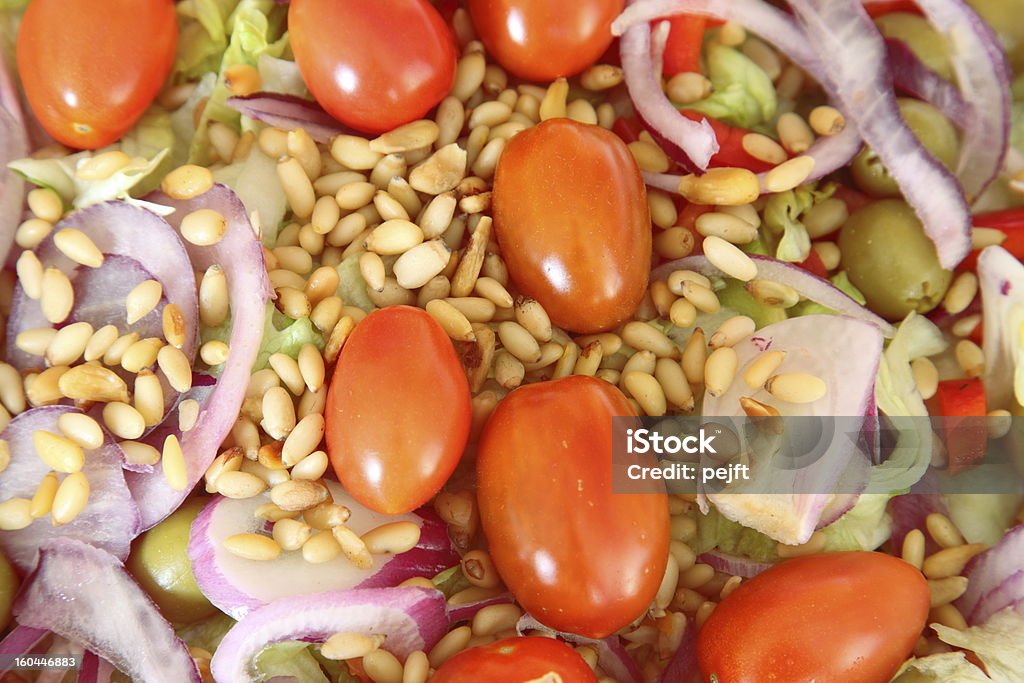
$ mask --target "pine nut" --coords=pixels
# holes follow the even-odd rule
[[[192,371],[187,358],[181,350],[171,346],[162,346],[157,353],[156,361],[160,369],[166,377],[172,388],[181,393],[188,391],[192,385]]]
[[[313,564],[327,562],[333,560],[341,555],[341,549],[330,530],[323,530],[313,535],[302,547],[302,556],[305,561]]]
[[[290,472],[292,479],[317,480],[321,479],[328,467],[329,463],[327,454],[322,449],[311,453],[294,466]]]
[[[64,366],[69,365],[79,359],[84,352],[87,344],[93,333],[93,327],[85,321],[68,325],[58,330],[46,349],[45,356],[50,366]]]
[[[194,427],[198,420],[199,412],[199,403],[193,399],[185,399],[178,404],[178,429],[183,432],[188,432]]]
[[[214,483],[218,493],[232,499],[245,499],[253,497],[265,491],[267,487],[266,481],[255,475],[244,471],[223,471],[216,479]]]
[[[927,581],[930,597],[930,603],[932,608],[939,607],[950,603],[956,600],[963,595],[967,588],[968,584],[968,579],[963,576],[953,576],[944,578],[931,580]]]
[[[128,401],[127,386],[123,380],[109,369],[93,365],[81,365],[70,369],[61,376],[58,382],[59,391],[67,398],[75,400],[104,402],[111,401]]]
[[[33,434],[33,445],[40,458],[49,469],[66,474],[80,471],[84,464],[84,453],[80,445],[70,439],[42,430],[36,430]]]
[[[330,333],[326,342],[323,355],[325,362],[331,363],[335,361],[343,346],[348,337],[354,328],[356,323],[351,316],[345,315],[335,324]]]
[[[67,257],[79,264],[94,268],[100,267],[104,261],[104,257],[102,253],[85,233],[75,229],[65,228],[58,231],[54,236],[54,245]]]
[[[990,246],[997,246],[1003,244],[1008,237],[1006,233],[1000,230],[994,228],[980,227],[972,227],[972,248],[976,250],[980,250]]]
[[[533,363],[541,360],[541,351],[537,340],[526,328],[515,322],[506,321],[498,324],[498,336],[506,350],[525,363]]]
[[[651,416],[663,416],[667,410],[666,399],[663,389],[656,379],[648,373],[635,372],[625,372],[622,376],[622,383],[632,396],[639,404],[645,414]]]
[[[166,175],[161,184],[162,191],[173,199],[184,200],[192,199],[208,191],[213,186],[214,180],[210,170],[201,166],[189,164],[178,167]]]
[[[695,590],[703,586],[713,579],[715,571],[709,564],[698,563],[686,570],[681,572],[679,578],[679,586],[688,589]]]
[[[470,626],[460,626],[449,631],[431,650],[428,655],[428,659],[432,668],[436,669],[453,656],[467,647],[472,636],[472,632]]]
[[[1013,423],[1013,417],[1011,413],[1004,409],[998,409],[987,412],[988,439],[993,440],[997,440],[1006,436],[1012,427]]]
[[[666,173],[671,167],[671,161],[662,149],[654,143],[643,140],[638,140],[628,144],[628,148],[637,164],[643,172]]]
[[[964,272],[957,277],[949,288],[943,300],[943,306],[950,313],[955,315],[967,309],[977,294],[979,286],[977,276],[970,272]]]
[[[63,322],[70,313],[74,303],[74,292],[69,279],[64,273],[55,268],[45,268],[41,284],[40,305],[44,316],[50,323],[57,324]]]
[[[221,266],[216,264],[209,267],[204,273],[199,290],[199,310],[201,322],[208,327],[216,327],[223,323],[229,313],[229,301],[226,277]]]
[[[430,195],[437,195],[454,189],[464,179],[468,163],[468,153],[456,144],[453,143],[442,147],[411,171],[409,177],[409,184],[417,191]]]
[[[185,328],[185,320],[180,308],[177,304],[170,303],[164,306],[161,315],[161,322],[162,332],[166,341],[173,346],[180,349],[184,345],[186,333]]]
[[[32,218],[21,223],[16,230],[15,239],[15,243],[24,249],[34,249],[49,235],[53,228],[52,223],[36,218]]]
[[[680,363],[669,358],[659,358],[654,367],[654,376],[658,381],[668,402],[680,409],[686,411],[693,410],[694,404],[693,391],[687,381]]]
[[[425,309],[428,314],[437,321],[449,336],[458,341],[475,341],[476,337],[473,331],[471,322],[457,309],[448,301],[437,299],[428,302]]]
[[[227,221],[223,215],[213,209],[199,209],[188,214],[183,218],[180,227],[182,235],[187,241],[198,246],[211,246],[220,242],[227,230]]]
[[[159,338],[151,337],[133,342],[124,352],[120,361],[120,366],[129,372],[138,373],[144,368],[151,367],[157,360],[160,349],[164,347],[163,341]]]
[[[638,350],[649,350],[660,358],[678,358],[679,351],[674,342],[658,329],[646,323],[635,321],[631,321],[622,328],[621,337],[626,344]]]
[[[832,107],[828,106],[818,106],[813,109],[808,118],[811,127],[818,135],[825,136],[830,136],[835,135],[843,131],[845,127],[845,119],[841,113]]]
[[[134,287],[126,297],[127,324],[133,324],[153,310],[159,303],[163,295],[162,285],[157,280],[146,280]]]
[[[55,366],[38,373],[30,373],[25,376],[24,382],[26,397],[33,407],[54,404],[63,398],[59,385],[60,377],[68,371],[67,366]]]
[[[285,286],[276,289],[277,299],[275,306],[288,317],[294,319],[298,319],[309,316],[312,310],[312,307],[308,298],[301,288],[296,288]],[[215,365],[224,360],[205,361],[209,365]],[[225,349],[218,349],[216,350],[218,354]]]
[[[693,385],[703,384],[707,353],[706,340],[703,330],[698,327],[694,331],[684,348],[681,355],[681,365],[688,382]]]
[[[331,141],[330,152],[333,159],[348,169],[355,170],[370,170],[379,162],[383,154],[371,150],[369,141],[361,137],[349,135],[338,135]]]
[[[927,358],[917,358],[911,362],[911,368],[916,386],[923,400],[927,400],[933,397],[937,391],[939,379],[938,371],[933,363]]]
[[[812,374],[797,372],[795,373],[785,373],[773,376],[765,384],[765,389],[775,397],[786,402],[798,404],[805,404],[812,403],[824,397],[827,392],[827,386],[824,381]]]
[[[751,156],[761,161],[774,165],[780,164],[784,162],[788,159],[788,155],[781,145],[771,138],[765,135],[758,133],[747,133],[742,139],[741,144],[744,151]]]
[[[42,281],[44,270],[42,265],[38,258],[33,251],[25,250],[19,257],[16,264],[16,272],[19,280],[26,295],[30,298],[36,300],[40,298],[42,290]]]
[[[834,233],[845,223],[849,216],[849,211],[845,202],[834,197],[830,197],[811,207],[800,216],[809,236],[813,239],[818,239]]]
[[[378,526],[362,535],[362,540],[370,554],[397,554],[405,552],[415,547],[419,542],[421,530],[419,525],[412,522],[395,522]]]
[[[417,245],[402,254],[395,263],[393,267],[398,284],[407,289],[415,289],[421,287],[445,268],[451,255],[451,251],[443,240],[434,239]]]
[[[671,77],[666,86],[666,93],[673,102],[684,105],[699,101],[711,94],[712,86],[711,82],[702,74],[694,72],[681,72]]]
[[[276,439],[284,439],[296,425],[293,401],[284,387],[273,387],[262,396],[262,410],[263,418],[260,424],[268,434]]]
[[[226,550],[235,556],[254,561],[268,561],[276,559],[280,554],[282,549],[275,540],[269,537],[254,533],[241,533],[230,536],[224,540],[224,546]]]
[[[304,384],[299,366],[295,359],[283,353],[274,353],[268,359],[268,363],[292,394],[300,396],[304,389]]]
[[[312,528],[322,530],[327,530],[345,522],[349,519],[351,513],[348,508],[334,503],[329,503],[325,502],[308,509],[303,512],[303,518]]]
[[[565,118],[567,114],[567,100],[569,92],[569,85],[565,78],[559,78],[552,82],[548,87],[540,103],[539,113],[541,122],[553,118]]]
[[[815,165],[814,157],[804,155],[792,158],[778,165],[766,173],[764,183],[766,191],[772,193],[782,192],[794,189],[805,182],[813,170]]]
[[[756,324],[752,319],[746,316],[735,316],[723,322],[715,333],[713,333],[709,341],[709,346],[713,349],[725,346],[734,346],[740,341],[750,336],[756,330]]]
[[[819,531],[815,531],[807,542],[799,545],[789,545],[781,543],[776,544],[776,551],[780,558],[790,558],[816,554],[820,553],[824,550],[827,539],[826,536]]]
[[[730,347],[721,347],[716,349],[708,356],[704,370],[704,383],[708,394],[715,397],[720,396],[728,390],[734,380],[738,366],[738,358],[735,350]]]
[[[757,239],[757,227],[738,217],[722,212],[709,212],[698,216],[695,222],[695,226],[698,233],[706,237],[715,236],[734,244],[747,244]]]
[[[383,154],[393,154],[428,147],[437,140],[439,133],[439,126],[432,120],[419,120],[397,127],[369,142],[369,147],[372,151]]]
[[[500,386],[506,389],[513,389],[521,384],[525,375],[525,369],[521,361],[505,350],[497,351],[494,360],[494,377]]]
[[[343,525],[333,526],[331,532],[345,557],[354,565],[361,569],[369,569],[373,564],[373,559],[363,541],[355,532]]]
[[[275,542],[280,546],[282,550],[289,551],[299,550],[312,535],[312,530],[306,523],[296,520],[287,518],[283,518],[275,522],[273,527],[272,536]]]
[[[975,343],[967,339],[958,340],[954,350],[956,359],[960,367],[968,378],[975,378],[980,377],[984,374],[985,366],[985,358],[984,353],[980,347]]]
[[[707,313],[714,313],[720,310],[720,303],[717,297],[711,289],[692,281],[684,281],[680,289],[682,296],[694,306],[697,310]]]
[[[319,482],[304,480],[289,480],[274,486],[270,492],[271,500],[283,510],[296,511],[307,510],[327,500],[329,493],[325,486]]]
[[[110,402],[105,405],[102,412],[105,426],[114,434],[123,439],[137,439],[144,433],[146,425],[142,414],[132,406],[122,402]]]
[[[383,220],[389,220],[396,219],[409,220],[410,216],[404,207],[398,200],[390,196],[386,191],[380,190],[373,196],[373,204],[379,214]]]
[[[24,498],[11,498],[0,503],[0,530],[7,531],[13,531],[23,529],[27,527],[34,521],[31,512],[31,500]]]
[[[438,106],[435,119],[439,129],[438,139],[435,144],[439,148],[443,147],[456,141],[462,130],[465,120],[465,111],[461,101],[452,95],[444,98]]]
[[[323,437],[325,426],[325,422],[322,415],[314,413],[306,416],[292,428],[285,439],[282,454],[282,461],[289,466],[295,465],[315,450]],[[264,422],[267,419],[265,412]]]
[[[274,256],[277,258],[279,267],[291,271],[300,275],[307,275],[313,268],[312,256],[304,249],[300,246],[278,246],[273,251]]]
[[[50,515],[54,525],[62,525],[73,521],[86,506],[90,493],[90,487],[89,482],[85,474],[79,471],[67,475],[60,484],[53,499]]]
[[[15,340],[15,344],[18,349],[29,354],[42,357],[46,351],[56,334],[57,330],[48,327],[46,328],[37,328],[23,331],[18,333]]]
[[[30,514],[33,519],[37,519],[46,515],[51,512],[56,493],[58,489],[58,480],[55,472],[48,472],[42,479],[31,499],[30,504]]]
[[[904,561],[910,564],[918,569],[922,569],[925,552],[925,539],[923,533],[918,529],[913,529],[908,532],[904,538],[901,550],[901,556]]]
[[[745,287],[754,299],[759,303],[766,306],[781,308],[789,308],[799,303],[800,297],[799,293],[791,287],[774,281],[768,280],[755,279],[748,283]]]
[[[514,628],[516,623],[523,613],[519,607],[513,604],[497,604],[487,606],[479,610],[473,618],[471,628],[474,635],[493,635],[510,628]]]
[[[687,175],[680,179],[679,191],[688,201],[699,204],[716,205],[737,205],[748,204],[756,200],[760,194],[760,185],[756,175],[747,169],[728,167],[710,168],[703,176]]]
[[[964,540],[959,531],[949,518],[940,513],[931,513],[926,518],[926,527],[929,534],[938,545],[942,548],[950,548],[959,546],[964,544]]]
[[[942,549],[924,559],[922,566],[923,574],[929,579],[940,579],[960,575],[968,561],[976,555],[989,547],[985,544],[976,543],[957,546]]]
[[[781,365],[786,356],[786,352],[782,351],[767,351],[759,354],[743,373],[744,384],[753,389],[761,388]]]
[[[414,223],[399,219],[394,219],[382,223],[371,231],[365,243],[366,249],[381,255],[397,255],[411,249],[422,242],[424,237],[422,230]]]
[[[515,302],[514,308],[516,321],[534,337],[538,342],[546,342],[552,340],[553,330],[552,325],[547,313],[539,302],[534,299],[523,297],[518,297]]]
[[[93,418],[81,413],[69,412],[60,414],[57,421],[58,427],[63,435],[83,449],[92,449],[99,448],[104,440],[102,431],[98,423]]]
[[[383,643],[386,637],[382,634],[366,635],[360,633],[340,632],[332,635],[321,645],[320,654],[324,657],[331,660],[342,660],[362,658],[379,648]]]
[[[931,610],[928,619],[928,624],[937,623],[959,630],[966,630],[968,626],[963,615],[954,605],[947,603]]]
[[[697,309],[691,302],[684,298],[681,298],[674,301],[669,310],[669,319],[676,327],[686,328],[693,325],[697,316]]]
[[[159,379],[152,371],[142,370],[137,375],[134,382],[134,396],[133,400],[135,409],[142,417],[147,427],[154,426],[162,421],[164,414],[164,400],[163,387]]]
[[[52,189],[39,187],[30,191],[27,196],[27,204],[31,212],[37,217],[51,223],[55,223],[59,221],[64,212],[63,201],[59,195]]]

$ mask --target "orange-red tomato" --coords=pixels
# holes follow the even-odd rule
[[[511,277],[523,293],[540,301],[555,324],[575,332],[587,333],[611,329],[630,317],[647,288],[651,250],[651,227],[644,183],[640,171],[627,147],[616,135],[599,127],[562,119],[550,119],[511,138],[497,166],[493,189],[493,211],[496,234]]]
[[[890,680],[915,645],[929,613],[929,591],[921,572],[896,557],[874,552],[844,552],[790,559],[741,584],[712,613],[698,634],[698,660],[705,682],[715,677],[721,683],[763,683],[770,680],[827,683],[877,683]]]
[[[44,129],[59,142],[75,148],[94,149],[114,142],[133,126],[161,89],[173,63],[177,39],[177,26],[173,0],[33,0],[26,9],[18,33],[16,50],[18,72],[31,108]]]
[[[468,8],[474,27],[489,53],[509,72],[526,80],[547,81],[574,75],[593,64],[608,48],[613,38],[610,28],[612,22],[623,9],[624,0],[469,0]]]
[[[478,497],[482,524],[496,569],[520,604],[538,620],[551,628],[601,639],[632,621],[648,608],[662,578],[667,558],[669,523],[665,494],[625,494],[612,492],[612,417],[635,415],[622,393],[616,387],[592,377],[575,376],[517,388],[500,402],[484,428],[477,455]]]
[[[462,651],[445,662],[430,680],[436,683],[520,683],[524,681],[560,680],[564,683],[596,683],[596,676],[582,657],[569,646],[550,638],[539,636],[509,638]],[[544,678],[549,674],[553,674],[557,677]]]
[[[421,309],[405,306],[391,306],[371,313],[354,328],[340,355],[329,386],[325,410],[327,450],[334,469],[344,488],[360,503],[381,513],[396,514],[410,511],[427,502],[441,488],[457,464],[467,441],[471,418],[468,382],[451,342],[440,326]]]
[[[291,0],[288,17],[292,51],[303,78],[316,100],[337,120],[362,132],[377,134],[420,118],[445,97],[453,84],[457,56],[453,37],[438,12],[425,0]]]

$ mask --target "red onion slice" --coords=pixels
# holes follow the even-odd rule
[[[715,570],[746,578],[750,578],[773,566],[773,563],[761,562],[748,558],[724,553],[718,550],[713,550],[699,555],[699,561],[711,565]]]
[[[6,167],[9,162],[25,157],[29,152],[29,144],[16,88],[9,76],[4,60],[0,56],[0,263],[5,261],[13,241],[17,226],[21,217],[24,194],[24,181],[22,177]]]
[[[211,190],[191,200],[173,200],[160,192],[147,196],[147,200],[172,207],[176,211],[167,218],[177,227],[184,216],[193,211],[204,208],[218,210],[227,220],[227,230],[221,242],[209,247],[188,246],[191,265],[182,280],[193,284],[192,269],[203,270],[214,264],[221,264],[227,277],[232,323],[229,344],[230,352],[214,389],[201,404],[197,424],[179,437],[187,468],[188,484],[182,492],[173,490],[161,473],[127,473],[128,484],[141,510],[143,530],[150,528],[176,509],[203,475],[216,455],[219,447],[236,420],[248,383],[251,369],[260,347],[265,313],[265,305],[271,294],[261,245],[255,234],[240,200],[228,187],[217,184]]]
[[[738,359],[738,377],[765,349],[782,350],[787,354],[777,373],[808,372],[824,380],[828,388],[826,395],[814,403],[795,405],[781,401],[762,388],[754,390],[737,380],[719,396],[705,395],[702,413],[707,416],[743,416],[739,399],[745,395],[775,408],[783,415],[862,417],[870,402],[881,357],[883,339],[878,327],[868,322],[837,315],[807,315],[768,325],[734,346]],[[791,469],[770,461],[755,460],[751,462],[749,480],[725,487],[719,492],[702,495],[727,518],[761,532],[778,541],[793,545],[805,543],[819,525],[823,514],[833,501],[841,483],[844,495],[866,486],[870,461],[855,441],[840,434],[827,436],[834,437],[812,463]],[[849,421],[840,421],[836,427],[844,430]]]
[[[934,243],[942,266],[952,270],[971,250],[969,209],[956,178],[928,153],[901,117],[890,82],[883,39],[858,0],[791,0],[791,4],[811,46],[817,53],[834,57],[823,64],[828,77],[824,83],[839,103],[850,124],[856,125],[862,137],[879,156],[920,218],[926,233]]]
[[[622,644],[619,637],[614,635],[598,640],[570,633],[554,630],[544,625],[527,613],[520,618],[516,625],[517,632],[521,635],[528,631],[534,630],[548,633],[568,642],[578,645],[586,645],[595,649],[598,656],[598,665],[610,676],[621,683],[642,683],[645,679],[642,672],[636,662]]]
[[[7,655],[18,655],[28,653],[51,632],[47,629],[33,628],[15,623],[13,628],[0,642],[0,654]]]
[[[394,586],[413,576],[431,576],[459,562],[459,556],[452,547],[444,524],[430,510],[420,514],[386,515],[365,508],[345,493],[339,484],[325,480],[335,502],[349,508],[351,516],[346,525],[361,534],[388,522],[413,521],[421,527],[421,536],[417,547],[405,553],[392,556],[375,556],[372,569],[359,569],[343,557],[315,565],[306,562],[299,552],[287,552],[270,561],[253,561],[237,557],[224,549],[224,540],[232,534],[263,531],[265,522],[255,516],[255,510],[267,500],[265,496],[243,499],[216,498],[208,504],[193,523],[188,551],[198,586],[218,608],[236,619],[241,619],[252,610],[277,600],[303,594],[361,588]]]
[[[917,4],[931,25],[946,38],[958,87],[970,108],[970,116],[962,130],[964,136],[956,174],[969,200],[973,202],[999,173],[1009,144],[1011,116],[1010,103],[1010,86],[1012,76],[998,37],[993,29],[963,0],[918,0]]]
[[[40,560],[36,569],[27,579],[14,605],[14,612],[19,623],[26,626],[48,629],[94,652],[134,679],[151,683],[200,683],[199,673],[185,646],[152,602],[126,571],[118,560],[108,553],[85,543],[66,538],[53,540],[40,550]]]
[[[36,254],[45,267],[56,267],[69,276],[74,286],[84,270],[56,248],[53,235],[63,229],[76,229],[85,233],[104,254],[121,257],[100,268],[106,274],[98,275],[90,273],[89,277],[120,277],[118,265],[139,264],[161,284],[166,301],[178,305],[185,319],[186,337],[181,350],[191,357],[194,353],[197,339],[198,305],[194,278],[182,276],[192,272],[189,257],[179,236],[164,219],[145,209],[122,201],[112,201],[90,206],[74,212],[58,224],[52,234],[37,247]],[[42,313],[38,302],[28,298],[19,284],[15,292],[7,334],[7,357],[9,362],[20,370],[39,365],[40,359],[16,348],[14,340],[18,332],[28,329],[51,326]],[[86,320],[97,328],[109,323],[121,323],[119,330],[122,334],[129,331],[123,317],[109,317],[111,308],[96,311],[97,319]],[[127,268],[125,278],[136,278],[135,267]],[[113,307],[124,308],[123,299],[113,303]],[[150,314],[153,320],[159,320],[160,310]],[[102,299],[93,294],[87,295],[94,302]],[[80,309],[79,316],[87,317]]]
[[[112,675],[115,670],[113,666],[92,652],[88,651],[84,653],[82,665],[78,678],[78,683],[109,683]]]
[[[971,107],[964,99],[959,90],[922,62],[903,41],[886,37],[885,41],[890,69],[895,87],[918,99],[930,103],[941,111],[961,130],[966,129],[971,123]]]
[[[415,650],[429,650],[446,632],[448,625],[444,596],[438,591],[412,587],[398,587],[334,591],[284,598],[254,610],[229,630],[215,652],[210,670],[218,683],[254,683],[259,680],[252,666],[254,658],[268,645],[287,640],[304,640],[321,643],[336,632],[354,632],[385,635],[384,649],[403,659]]]
[[[682,641],[665,669],[657,679],[658,683],[700,683],[701,679],[697,655],[697,638],[696,629],[692,623],[688,622],[684,630]]]
[[[131,541],[138,533],[140,521],[138,509],[127,488],[121,466],[123,454],[108,435],[102,447],[87,451],[83,471],[89,481],[90,491],[87,505],[77,517],[67,524],[55,527],[48,516],[37,519],[25,529],[0,533],[0,543],[9,559],[23,572],[31,571],[36,564],[39,549],[52,539],[69,538],[94,545],[121,559],[127,558]],[[33,435],[38,429],[61,434],[56,422],[61,414],[81,412],[67,405],[35,408],[16,416],[0,434],[9,446],[11,458],[9,465],[0,478],[0,501],[18,497],[31,499],[42,478],[51,470],[37,454],[33,442]]]
[[[272,126],[288,130],[302,128],[317,142],[326,143],[339,134],[352,132],[336,120],[314,101],[308,100],[290,95],[262,92],[247,95],[227,98],[226,104],[244,115]]]
[[[802,297],[831,309],[845,316],[872,323],[880,329],[885,337],[891,338],[895,332],[892,325],[870,311],[826,280],[822,279],[795,265],[764,256],[750,254],[758,268],[758,278],[784,284],[796,290]],[[725,277],[725,274],[712,265],[705,256],[691,256],[661,264],[651,272],[651,280],[666,279],[671,272],[678,270],[693,270],[710,277]]]
[[[955,603],[970,624],[980,624],[993,614],[1008,606],[1024,603],[1024,524],[1019,524],[1007,532],[996,545],[977,555],[968,562],[963,573],[968,579],[968,589]]]
[[[977,266],[981,295],[984,327],[983,344],[985,359],[985,386],[987,401],[990,409],[1009,408],[1014,400],[1021,401],[1024,397],[1015,390],[1015,374],[1024,372],[1024,368],[1016,367],[1020,344],[1021,325],[1024,321],[1024,266],[1015,257],[1002,247],[992,246],[983,250],[979,256]]]

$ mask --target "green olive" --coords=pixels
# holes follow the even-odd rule
[[[900,98],[898,103],[902,117],[926,149],[939,161],[948,168],[952,170],[958,160],[960,144],[956,129],[940,110],[929,104],[916,99]],[[899,187],[875,152],[870,148],[865,146],[855,158],[852,167],[852,172],[857,183],[863,190],[876,197],[894,197],[900,195]]]
[[[886,13],[874,20],[882,36],[903,41],[922,62],[946,80],[953,81],[954,74],[945,38],[933,28],[926,19],[919,15],[903,12]]]
[[[968,2],[997,33],[1013,69],[1018,72],[1024,69],[1024,22],[1020,21],[1024,13],[1024,0],[968,0]]]
[[[173,622],[190,623],[214,614],[217,610],[202,593],[195,581],[187,551],[192,523],[207,501],[202,499],[196,499],[185,504],[166,519],[145,533],[134,543],[126,566],[141,586],[157,604],[166,618]]]
[[[18,576],[14,570],[6,556],[0,553],[0,631],[4,631],[9,623],[11,618],[11,609],[14,598],[18,590],[20,582]]]
[[[921,223],[909,205],[898,199],[885,199],[871,202],[852,214],[841,230],[838,243],[842,254],[842,263],[850,280],[865,296],[868,308],[891,321],[902,319],[913,310],[922,313],[930,311],[940,303],[952,279],[952,272],[941,268],[933,243],[924,233]]]

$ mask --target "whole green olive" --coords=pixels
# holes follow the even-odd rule
[[[945,38],[935,30],[927,20],[921,16],[905,12],[891,12],[875,18],[875,23],[883,36],[904,42],[923,63],[947,80],[952,81],[954,74],[947,44]]]
[[[940,267],[933,243],[924,233],[922,225],[911,207],[902,200],[884,199],[871,202],[852,214],[840,232],[838,243],[842,254],[842,263],[851,282],[864,294],[869,309],[890,320],[900,320],[912,311],[923,313],[930,311],[940,303],[951,281],[952,272]]]
[[[212,615],[217,611],[200,590],[195,580],[187,550],[192,523],[206,503],[206,499],[196,499],[186,503],[166,519],[142,535],[134,543],[126,565],[139,584],[156,603],[165,617],[172,622],[191,623]]]
[[[968,2],[997,33],[1008,58],[1015,72],[1019,72],[1024,69],[1024,21],[1020,21],[1024,13],[1024,0],[968,0]]]
[[[898,103],[902,117],[923,145],[937,160],[951,170],[958,160],[960,144],[957,130],[941,111],[929,104],[916,99],[900,98]],[[866,192],[877,197],[895,197],[900,195],[899,187],[875,152],[866,145],[855,158],[851,169],[858,185]]]
[[[11,609],[14,598],[18,590],[20,582],[18,576],[6,556],[0,553],[0,631],[4,631],[9,623],[11,618]]]

